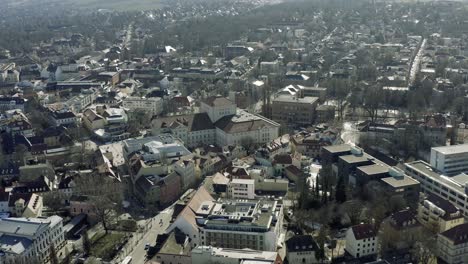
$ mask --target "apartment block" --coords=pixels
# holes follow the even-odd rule
[[[224,200],[220,201],[204,201],[196,212],[197,217],[196,221],[199,231],[200,245],[205,246],[240,249],[248,248],[263,251],[276,251],[283,222],[283,205],[274,200]]]

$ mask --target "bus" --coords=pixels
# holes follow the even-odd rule
[[[132,262],[132,257],[131,256],[127,256],[121,263],[122,264],[131,264]]]

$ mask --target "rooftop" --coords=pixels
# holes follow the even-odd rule
[[[401,177],[392,177],[382,178],[381,180],[394,188],[398,188],[410,186],[419,184],[419,182],[408,176],[404,175]]]
[[[460,145],[445,146],[439,147],[434,147],[431,149],[442,154],[446,155],[459,154],[464,153],[468,153],[468,144],[464,144]]]
[[[456,191],[457,193],[466,197],[465,188],[465,183],[468,183],[468,175],[464,174],[461,174],[451,177],[446,176],[436,172],[431,168],[429,164],[423,161],[420,160],[404,164],[406,165],[406,170],[411,174],[413,170],[418,172],[426,177],[428,177],[436,181],[440,184],[447,187],[452,190]]]
[[[293,103],[308,104],[312,104],[316,103],[319,99],[318,97],[301,97],[303,98],[292,96],[285,95],[281,95],[275,98],[274,98],[273,102],[282,102]]]

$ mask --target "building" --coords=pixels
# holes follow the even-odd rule
[[[377,255],[378,242],[377,233],[374,228],[371,224],[362,224],[353,226],[347,230],[346,235],[346,242],[345,251],[353,257],[358,258],[367,257]]]
[[[42,263],[48,263],[50,254],[50,247],[54,247],[57,252],[65,246],[66,242],[64,238],[62,218],[56,216],[52,216],[47,218],[8,218],[0,220],[0,250],[5,254],[0,257],[1,262],[11,264],[16,263],[22,259],[25,263],[32,262],[36,260]]]
[[[443,175],[437,172],[427,163],[423,161],[413,161],[415,162],[405,163],[405,173],[420,182],[421,192],[428,194],[433,194],[448,201],[462,211],[465,216],[468,216],[468,188],[467,190],[468,175],[464,174],[461,174],[449,177]]]
[[[249,146],[268,143],[279,137],[279,132],[280,124],[277,123],[271,120],[259,115],[249,113],[246,111],[238,109],[235,115],[224,116],[215,123],[216,131],[216,143],[218,146],[235,145]]]
[[[176,228],[175,230],[167,234],[161,234],[157,236],[156,243],[153,254],[155,254],[150,260],[144,263],[150,264],[169,263],[188,264],[192,264],[191,255],[191,248],[189,238],[183,232]],[[148,253],[153,250],[149,248]]]
[[[98,106],[94,108],[89,108],[84,111],[82,115],[82,119],[83,125],[86,129],[93,133],[93,136],[100,140],[104,142],[114,141],[118,141],[126,139],[131,135],[127,132],[128,124],[128,116],[124,109],[120,108],[114,108],[105,106]]]
[[[200,108],[200,112],[207,113],[210,119],[213,123],[226,116],[231,116],[236,114],[237,107],[235,103],[228,99],[223,97],[209,97],[201,102]]]
[[[51,124],[56,127],[59,126],[70,126],[74,127],[75,126],[79,123],[78,121],[78,117],[71,111],[67,109],[55,110],[50,109],[49,112],[49,119]]]
[[[435,147],[431,149],[430,165],[435,169],[440,172],[446,175],[454,175],[468,172],[468,143],[463,145],[459,145],[439,147]]]
[[[323,137],[322,133],[312,133],[305,131],[293,135],[291,138],[292,148],[296,151],[308,157],[315,158],[319,157],[323,147],[330,146],[332,143],[324,137]]]
[[[408,249],[412,247],[414,242],[420,239],[420,235],[422,231],[422,225],[417,219],[416,215],[413,210],[405,209],[394,213],[386,219],[384,221],[381,226],[380,232],[384,232],[385,234],[379,242],[382,244],[381,247],[392,248],[397,250],[401,250]]]
[[[174,231],[176,228],[180,230],[190,238],[190,242],[192,247],[196,247],[200,244],[199,239],[200,241],[199,231],[197,223],[197,217],[196,212],[200,207],[203,202],[210,201],[214,201],[214,199],[206,189],[202,186],[196,190],[189,190],[175,203],[173,216],[171,225],[166,229],[166,233]]]
[[[418,181],[407,175],[401,170],[393,166],[389,171],[390,177],[383,178],[380,180],[383,187],[384,192],[388,195],[392,197],[401,197],[405,202],[406,200],[407,205],[415,209],[419,200],[419,193],[421,188],[421,184]]]
[[[208,246],[239,249],[248,248],[263,251],[275,251],[280,243],[280,234],[282,229],[283,217],[283,206],[279,202],[272,200],[220,200],[216,201],[208,201],[202,202],[200,206],[196,211],[197,221],[196,221],[199,231],[199,241],[202,246]]]
[[[273,120],[289,127],[296,126],[307,126],[311,125],[314,121],[316,116],[315,111],[318,104],[318,97],[300,97],[284,95],[281,95],[273,99],[272,104],[272,118]]]
[[[223,248],[207,246],[200,246],[193,249],[191,254],[192,258],[192,264],[219,264],[217,263],[229,264],[282,264],[283,262],[280,255],[274,251],[260,251],[248,249],[239,249]]]
[[[316,263],[320,262],[316,259],[315,255],[319,248],[317,244],[311,235],[295,235],[286,241],[286,257],[289,263]]]
[[[207,113],[197,113],[190,115],[185,115],[162,117],[154,118],[152,121],[152,135],[158,135],[164,133],[169,133],[182,140],[187,147],[195,147],[201,145],[208,145],[215,144],[216,140],[216,130]]]
[[[421,199],[418,209],[418,217],[419,221],[429,229],[437,231],[436,233],[443,232],[456,226],[464,223],[464,218],[462,212],[455,206],[448,201],[437,196],[432,194],[428,194],[425,198]]]
[[[163,99],[158,97],[145,98],[139,97],[126,97],[122,102],[123,107],[131,112],[133,111],[140,110],[153,115],[158,115],[162,113],[163,111]]]
[[[468,222],[454,227],[438,235],[437,240],[437,257],[445,262],[442,263],[454,264],[468,263],[468,251],[466,250],[468,247]]]
[[[18,109],[24,112],[24,109],[26,100],[22,98],[18,97],[9,97],[1,96],[0,99],[0,113],[2,113],[9,110],[13,110]]]
[[[243,110],[237,109],[236,105],[228,99],[221,97],[211,97],[201,102],[200,113],[189,115],[184,115],[158,118],[152,119],[152,131],[153,135],[158,135],[162,133],[169,133],[178,137],[190,147],[215,144],[222,147],[229,145],[242,145],[261,144],[269,142],[278,137],[280,125],[262,116],[249,113]]]
[[[228,183],[227,187],[228,197],[234,199],[254,199],[255,197],[255,180],[251,179],[233,179]]]

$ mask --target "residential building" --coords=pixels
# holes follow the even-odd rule
[[[437,257],[443,261],[443,263],[452,264],[459,264],[468,262],[468,251],[466,250],[468,247],[468,222],[454,227],[438,235],[437,240]]]
[[[78,117],[71,111],[67,109],[56,110],[50,109],[49,112],[49,119],[51,124],[56,127],[59,126],[76,126],[79,122]]]
[[[169,233],[161,234],[157,236],[156,243],[154,250],[155,255],[151,259],[144,263],[150,264],[169,263],[186,264],[190,264],[192,263],[190,242],[188,236],[181,231],[177,227],[175,230]],[[152,251],[151,247],[148,252]]]
[[[332,144],[331,140],[327,139],[324,134],[319,132],[315,133],[312,133],[305,131],[296,134],[291,137],[292,148],[303,155],[308,157],[315,158],[319,157],[323,147],[329,146]]]
[[[61,250],[65,246],[66,242],[64,238],[62,218],[56,216],[52,216],[47,218],[12,218],[0,219],[0,249],[4,254],[0,259],[4,263],[12,264],[17,263],[18,259],[22,259],[27,263],[37,260],[41,263],[48,263],[50,255],[50,247],[54,247],[57,252]]]
[[[455,206],[448,201],[437,196],[432,194],[429,194],[421,200],[418,209],[418,218],[420,222],[428,228],[435,231],[439,232],[443,232],[452,228],[456,226],[464,223],[464,217],[461,211]]]
[[[11,110],[6,112],[6,114],[0,116],[0,130],[9,133],[13,136],[18,135],[22,135],[26,137],[32,137],[35,135],[34,130],[30,121],[23,113],[22,111],[18,110]]]
[[[422,192],[426,194],[433,194],[447,200],[462,211],[465,216],[468,216],[468,193],[467,189],[468,175],[464,174],[461,174],[450,177],[445,176],[437,172],[427,163],[423,161],[415,161],[405,164],[405,170],[408,175],[420,182]]]
[[[208,201],[202,202],[200,206],[195,213],[197,216],[197,223],[199,230],[199,241],[202,246],[209,246],[240,249],[247,248],[264,251],[276,251],[279,243],[279,239],[282,228],[283,218],[283,206],[277,200],[228,200]]]
[[[174,231],[177,227],[180,230],[190,238],[190,242],[192,247],[196,247],[200,244],[200,240],[199,229],[197,223],[197,218],[196,212],[200,207],[203,202],[214,201],[214,199],[205,188],[203,185],[196,190],[190,190],[185,194],[179,198],[179,201],[175,203],[174,209],[174,213],[172,219],[173,220],[170,226],[166,229],[166,233]]]
[[[228,197],[234,199],[254,199],[255,197],[255,180],[249,179],[233,179],[227,184]]]
[[[93,136],[100,140],[105,142],[114,141],[118,141],[126,139],[131,135],[127,132],[128,124],[128,116],[124,109],[118,108],[108,107],[104,105],[101,105],[94,108],[89,108],[84,111],[82,117],[83,126],[91,132],[93,132]]]
[[[24,109],[26,100],[22,98],[18,97],[10,97],[0,96],[0,113],[2,113],[9,110],[13,110],[18,109],[22,111],[20,112],[24,112]]]
[[[374,229],[374,226],[370,224],[361,224],[353,226],[347,230],[346,235],[346,242],[345,251],[353,257],[356,258],[368,257],[370,256],[377,255],[378,243],[377,233]]]
[[[405,209],[394,213],[384,220],[380,228],[380,232],[385,232],[387,236],[384,237],[379,243],[386,244],[380,246],[385,247],[393,248],[399,250],[403,250],[408,249],[413,246],[413,243],[420,239],[420,232],[423,232],[421,223],[417,219],[416,215],[414,211],[409,209]]]
[[[272,104],[272,119],[277,122],[281,124],[289,127],[296,126],[307,126],[311,125],[314,121],[316,116],[315,111],[318,104],[318,97],[300,97],[284,95],[281,95],[273,99]]]
[[[431,167],[444,174],[449,176],[468,172],[468,144],[464,144],[462,145],[458,145],[439,147],[435,147],[431,149],[430,163]]]
[[[316,263],[320,262],[316,259],[316,253],[319,249],[317,244],[311,235],[296,235],[286,240],[286,257],[289,263]]]
[[[275,251],[261,251],[249,249],[238,249],[224,248],[208,246],[198,246],[192,250],[191,257],[192,255],[192,264],[216,264],[220,263],[227,264],[255,264],[259,263],[266,264],[282,264],[283,262],[280,255]]]
[[[163,99],[158,97],[145,98],[141,97],[126,97],[122,102],[124,108],[129,110],[130,112],[138,110],[144,111],[145,113],[149,113],[153,115],[158,115],[162,113],[163,111]]]

